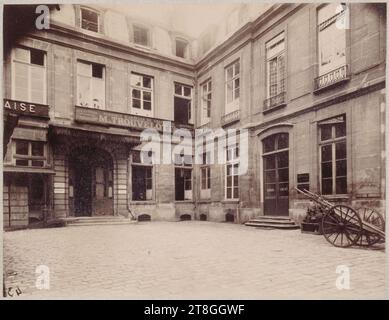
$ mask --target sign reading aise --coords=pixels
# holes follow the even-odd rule
[[[94,109],[76,106],[75,111],[75,120],[81,122],[91,123],[104,125],[108,125],[122,127],[128,127],[141,129],[152,128],[161,131],[163,130],[163,121],[159,119],[148,118],[132,115],[101,110]]]

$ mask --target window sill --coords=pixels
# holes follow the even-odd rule
[[[332,195],[325,195],[321,194],[320,196],[321,196],[327,200],[331,202],[340,201],[348,201],[350,199],[350,195],[346,194]]]
[[[283,108],[286,107],[287,104],[285,103],[280,103],[282,104],[278,104],[270,107],[264,110],[263,109],[263,114],[267,114],[272,112]]]
[[[181,204],[185,204],[185,203],[189,204],[190,203],[194,203],[194,200],[175,200],[175,203]]]
[[[156,201],[154,200],[146,200],[144,201],[140,200],[136,200],[134,201],[130,201],[129,204],[132,205],[155,205],[156,203]]]
[[[233,204],[237,204],[241,201],[238,199],[224,199],[220,201],[222,202],[220,203]]]

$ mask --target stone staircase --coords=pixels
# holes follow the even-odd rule
[[[265,229],[278,229],[289,230],[298,229],[300,228],[293,220],[288,217],[282,216],[262,216],[255,219],[250,220],[244,224],[247,226]]]
[[[93,216],[91,217],[70,217],[62,219],[64,221],[66,226],[83,226],[110,225],[127,225],[137,223],[137,221],[135,220],[131,220],[131,218],[127,218],[120,216]]]

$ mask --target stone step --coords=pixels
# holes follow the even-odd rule
[[[300,229],[300,228],[298,225],[294,224],[281,224],[265,223],[253,222],[255,223],[247,222],[244,224],[247,226],[259,228],[268,229],[285,229],[289,230]]]
[[[295,225],[294,221],[290,220],[292,219],[285,220],[281,220],[265,219],[253,219],[248,222],[255,223],[268,223],[275,224],[286,225],[290,224],[291,225]]]
[[[96,222],[92,222],[74,223],[70,223],[66,225],[69,227],[73,227],[90,226],[109,225],[129,225],[137,223],[137,221],[133,220],[128,220],[126,221],[120,221],[114,222],[116,221]]]
[[[290,220],[292,219],[288,216],[262,216],[258,217],[252,220],[282,220],[280,221],[286,220]]]
[[[94,225],[106,225],[127,224],[131,224],[137,222],[135,221],[127,218],[116,216],[98,216],[94,217],[70,217],[62,219],[68,227],[69,226],[73,226]]]

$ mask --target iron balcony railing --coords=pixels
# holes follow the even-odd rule
[[[239,121],[240,119],[240,110],[236,110],[236,111],[231,112],[223,116],[222,116],[221,120],[221,124],[224,125]]]
[[[347,80],[349,80],[349,69],[348,65],[344,65],[332,71],[315,78],[314,83],[314,89],[315,91],[320,90],[324,88],[327,88],[336,84],[338,84]]]
[[[265,100],[264,101],[264,111],[267,111],[272,109],[286,104],[286,92],[282,92],[277,95],[271,97]]]

